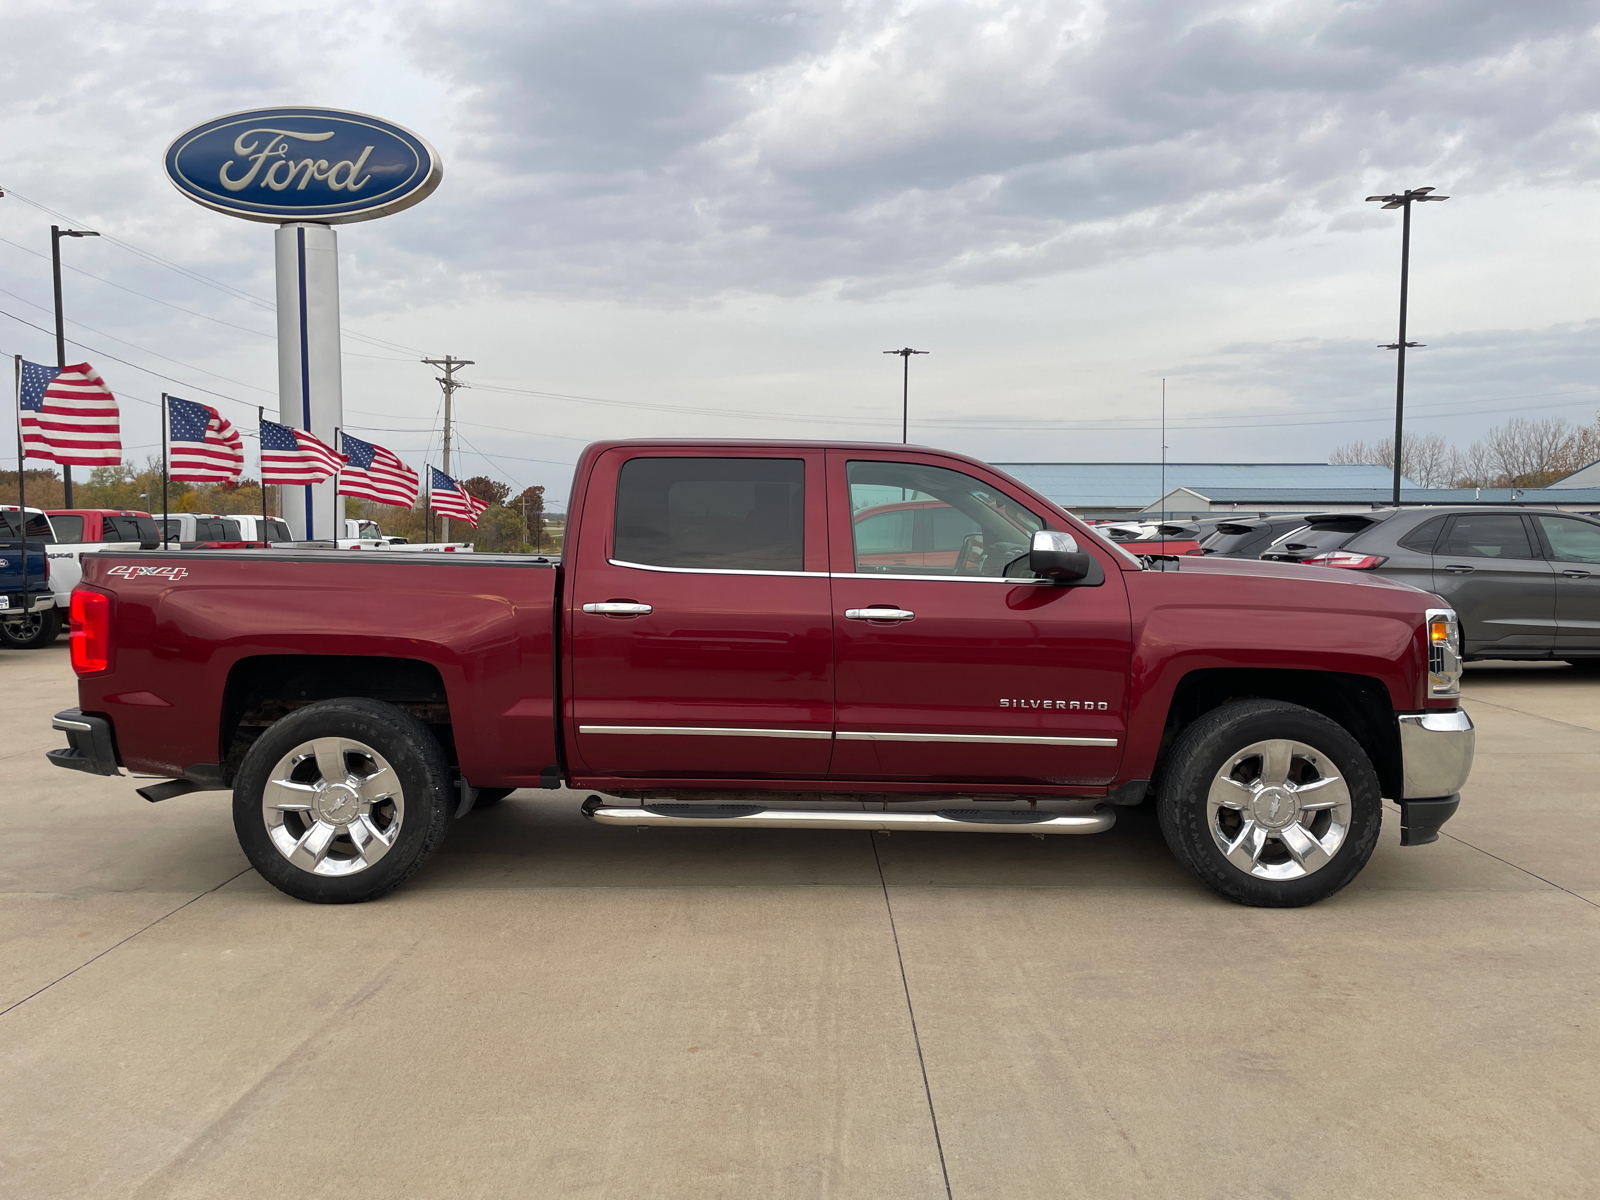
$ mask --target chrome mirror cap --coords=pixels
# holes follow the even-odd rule
[[[1033,533],[1030,550],[1035,551],[1070,553],[1077,553],[1079,549],[1078,543],[1070,533],[1053,530],[1038,530]]]

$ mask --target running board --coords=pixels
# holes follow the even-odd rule
[[[608,804],[600,796],[590,796],[581,808],[585,816],[596,823],[640,828],[665,827],[808,829],[851,829],[873,831],[922,831],[968,833],[1089,834],[1110,831],[1116,820],[1114,808],[1105,807],[1083,814],[1048,811],[960,808],[931,811],[885,811],[768,809],[753,805],[727,804],[652,803],[643,805]]]

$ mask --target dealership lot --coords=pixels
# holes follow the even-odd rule
[[[1599,1192],[1600,906],[1600,679],[1554,664],[1469,667],[1465,703],[1479,727],[1479,761],[1457,817],[1438,846],[1401,850],[1393,808],[1374,861],[1350,889],[1311,910],[1253,911],[1221,901],[1182,874],[1143,811],[1092,838],[656,830],[644,833],[587,825],[572,794],[525,793],[457,823],[442,853],[405,889],[373,905],[322,908],[285,899],[247,871],[220,792],[146,805],[129,782],[52,769],[50,715],[76,701],[64,645],[0,655],[0,948],[0,1165],[8,1196],[214,1196],[973,1197],[1581,1197]]]

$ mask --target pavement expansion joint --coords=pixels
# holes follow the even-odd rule
[[[206,896],[211,894],[254,869],[248,867],[213,887],[199,893],[132,933],[14,1003],[0,1010],[1,1018],[134,939]]]
[[[883,873],[876,840],[869,834],[881,886],[904,994],[932,1129],[947,1200],[953,1200],[949,1175],[924,1055],[917,1024],[887,882]]]

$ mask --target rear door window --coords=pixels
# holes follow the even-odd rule
[[[618,476],[613,557],[619,563],[708,570],[800,571],[804,569],[804,459],[644,457],[627,460]]]
[[[273,541],[288,541],[292,540],[288,527],[281,521],[274,519],[270,519],[264,523],[266,532],[266,540]]]
[[[1549,543],[1555,560],[1569,562],[1600,563],[1600,527],[1574,518],[1546,516],[1540,515],[1535,518]]]
[[[1528,560],[1536,557],[1521,516],[1514,514],[1469,514],[1456,516],[1435,552],[1448,557],[1463,557]]]

